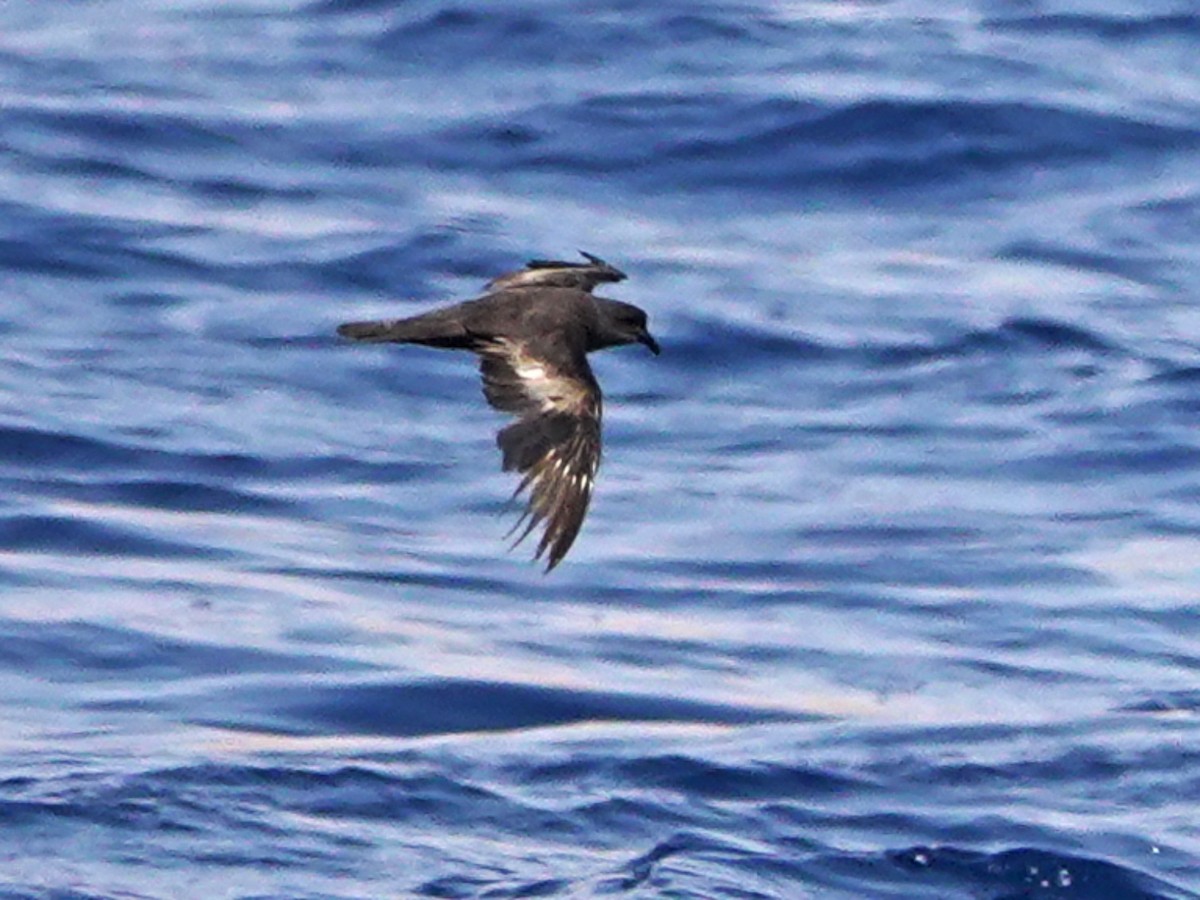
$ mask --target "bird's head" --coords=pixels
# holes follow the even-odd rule
[[[637,306],[619,301],[605,300],[601,304],[602,314],[602,323],[601,346],[612,346],[635,343],[640,343],[646,346],[657,356],[662,350],[648,330],[646,313]]]

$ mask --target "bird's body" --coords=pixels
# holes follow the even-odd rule
[[[519,418],[497,434],[505,471],[516,471],[524,477],[516,493],[529,490],[529,505],[520,523],[529,521],[519,540],[545,521],[536,556],[547,555],[547,571],[559,563],[577,536],[587,510],[600,457],[602,393],[587,361],[588,352],[629,343],[643,343],[658,354],[658,346],[647,330],[645,312],[630,304],[593,296],[591,291],[599,282],[624,280],[624,273],[585,253],[587,264],[534,260],[525,269],[492,280],[487,295],[409,318],[385,321],[345,323],[337,333],[358,341],[416,343],[439,348],[471,350],[479,355],[485,396],[492,406]]]

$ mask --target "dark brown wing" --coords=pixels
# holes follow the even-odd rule
[[[501,430],[497,436],[505,471],[516,471],[523,476],[513,498],[528,490],[528,505],[512,531],[525,527],[515,542],[519,543],[544,521],[545,525],[534,558],[547,557],[547,572],[559,563],[571,547],[585,519],[600,458],[602,400],[600,390],[583,355],[553,362],[531,353],[525,346],[506,340],[497,340],[480,347],[484,394],[494,408],[517,415],[519,420]]]

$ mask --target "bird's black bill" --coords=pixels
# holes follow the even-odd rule
[[[661,354],[661,348],[655,339],[650,335],[648,331],[644,331],[638,336],[637,341],[645,345],[656,355]]]

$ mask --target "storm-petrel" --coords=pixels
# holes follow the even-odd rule
[[[602,393],[585,356],[591,351],[639,342],[658,355],[660,347],[648,331],[645,311],[631,304],[591,295],[597,284],[623,281],[627,275],[595,256],[583,252],[585,263],[532,259],[525,268],[493,279],[482,297],[405,319],[346,323],[336,329],[340,335],[357,341],[416,343],[438,348],[465,349],[479,354],[484,394],[491,406],[519,418],[498,432],[497,443],[503,455],[503,471],[516,471],[524,476],[513,497],[529,489],[529,504],[512,531],[526,524],[516,543],[528,536],[539,523],[546,522],[534,559],[547,555],[547,573],[562,560],[577,536],[586,513],[601,454]]]

